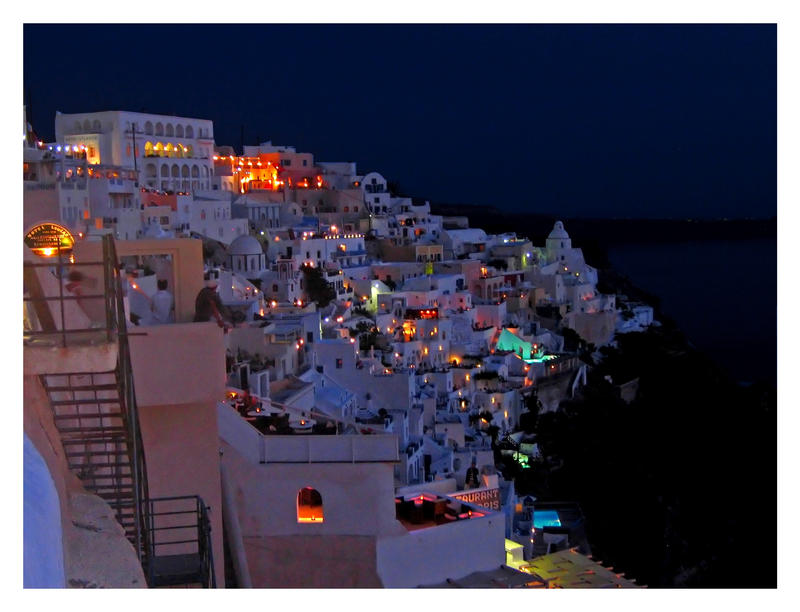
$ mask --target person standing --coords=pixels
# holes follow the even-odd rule
[[[158,290],[153,296],[151,302],[152,324],[156,325],[174,322],[174,300],[173,296],[167,289],[168,283],[166,279],[161,279],[157,281]]]

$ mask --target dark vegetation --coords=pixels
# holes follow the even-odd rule
[[[766,383],[743,387],[734,383],[706,356],[690,349],[678,330],[668,325],[647,332],[621,335],[618,349],[604,349],[604,361],[591,372],[589,384],[578,398],[562,403],[562,412],[537,415],[535,406],[519,425],[534,432],[545,457],[543,464],[519,472],[516,478],[517,490],[543,499],[576,500],[585,512],[588,537],[595,557],[651,587],[775,587],[777,583],[777,506],[776,391]],[[630,405],[622,401],[615,385],[639,377],[639,393]]]
[[[332,285],[328,283],[321,269],[309,266],[303,266],[302,270],[304,277],[304,290],[309,299],[317,303],[318,307],[323,308],[336,298],[336,292]]]

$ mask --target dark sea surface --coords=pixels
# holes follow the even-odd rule
[[[777,245],[775,240],[752,240],[688,242],[657,244],[628,244],[608,247],[608,256],[613,268],[629,277],[636,286],[660,298],[662,313],[673,319],[694,346],[707,354],[726,370],[736,380],[742,382],[766,381],[777,385]]]

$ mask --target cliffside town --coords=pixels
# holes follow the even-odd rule
[[[212,121],[123,111],[56,115],[56,143],[43,143],[25,122],[24,161],[25,282],[26,432],[40,459],[35,477],[53,484],[56,495],[31,501],[43,525],[80,523],[69,489],[98,495],[116,513],[150,586],[198,582],[206,586],[271,587],[634,586],[634,582],[591,560],[582,510],[575,500],[543,500],[518,492],[514,478],[543,459],[529,416],[558,412],[563,402],[579,395],[594,362],[622,335],[655,326],[652,306],[598,291],[598,275],[559,220],[544,239],[471,227],[468,217],[432,215],[430,202],[392,194],[387,179],[376,171],[361,173],[354,162],[322,162],[311,153],[266,142],[236,150],[215,142]],[[66,529],[59,547],[37,543],[42,529],[26,525],[26,576],[58,586],[96,584],[99,580]],[[176,497],[197,496],[199,521],[208,528],[208,541],[189,550],[158,548],[158,514],[148,501]],[[636,397],[637,381],[608,379],[624,402]],[[107,436],[114,403],[122,401],[121,441]],[[174,569],[194,555],[204,562],[202,575]],[[62,233],[55,249],[36,242],[43,229]],[[108,367],[92,366],[92,357],[106,345],[113,352]],[[120,501],[119,481],[133,478],[130,503]],[[125,399],[97,376],[112,371]],[[92,329],[109,331],[101,342],[89,336]],[[123,445],[121,461],[107,459]],[[122,507],[135,509],[127,524]]]

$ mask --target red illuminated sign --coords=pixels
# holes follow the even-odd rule
[[[465,502],[481,506],[491,510],[495,510],[499,511],[501,509],[500,494],[499,488],[475,490],[449,494],[449,496]]]

